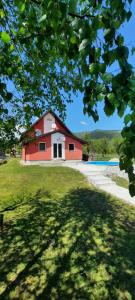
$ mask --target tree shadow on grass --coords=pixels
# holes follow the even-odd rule
[[[135,213],[134,209],[99,192],[81,188],[73,190],[61,199],[53,199],[50,194],[46,200],[42,199],[44,195],[38,192],[30,200],[28,213],[21,218],[15,220],[7,231],[3,232],[0,245],[1,252],[0,273],[0,299],[38,300],[47,299],[89,299],[96,300],[115,299],[128,300],[135,299],[135,225],[134,221]]]

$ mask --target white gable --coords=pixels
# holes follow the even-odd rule
[[[49,114],[45,115],[44,120],[44,133],[47,133],[52,131],[55,130],[55,118],[54,117],[51,113],[47,113]]]

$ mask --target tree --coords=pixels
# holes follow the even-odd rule
[[[113,153],[115,153],[119,155],[120,153],[120,149],[122,142],[122,138],[114,137],[111,142],[110,148],[111,148]]]
[[[109,140],[107,138],[103,138],[99,140],[98,141],[98,145],[97,143],[98,147],[98,153],[102,154],[102,156],[104,156],[109,153]]]
[[[88,1],[84,0],[61,0],[56,1],[52,0],[2,0],[0,6],[1,28],[1,35],[0,46],[2,55],[0,56],[1,76],[0,89],[1,93],[0,116],[0,125],[8,118],[14,118],[15,122],[28,126],[33,115],[39,116],[44,109],[50,107],[59,111],[60,115],[65,116],[66,103],[71,101],[71,92],[75,93],[80,90],[83,94],[84,112],[93,117],[96,122],[99,118],[97,108],[97,103],[103,100],[105,115],[111,116],[116,109],[120,117],[122,117],[127,106],[131,108],[131,113],[125,117],[125,126],[122,132],[123,140],[123,145],[121,151],[120,165],[129,175],[130,184],[129,188],[132,195],[135,194],[135,176],[133,173],[133,159],[135,155],[135,108],[134,110],[135,82],[132,67],[128,62],[129,50],[125,45],[123,36],[118,32],[122,24],[131,18],[131,6],[132,0],[107,0],[103,1],[99,0]],[[115,74],[111,72],[111,67],[115,61],[119,66],[119,70]],[[11,92],[8,87],[10,82],[12,82],[15,92]]]
[[[12,119],[8,120],[9,121],[2,123],[4,124],[0,126],[0,151],[2,150],[3,152],[10,151],[11,151],[12,148],[17,144],[18,144],[18,139],[16,134],[17,134],[16,130],[17,129],[13,128]]]

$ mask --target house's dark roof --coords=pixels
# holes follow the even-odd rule
[[[40,139],[40,138],[48,136],[58,132],[65,135],[70,137],[78,141],[83,144],[87,144],[87,142],[79,138],[73,134],[71,133],[67,133],[66,131],[66,133],[61,130],[57,130],[53,131],[43,134],[39,136],[37,136],[27,141],[24,141],[23,144],[28,144],[34,142],[36,140]]]

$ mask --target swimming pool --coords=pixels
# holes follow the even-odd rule
[[[119,162],[105,161],[91,161],[89,162],[85,163],[87,164],[96,165],[99,166],[97,165],[102,166],[119,166]]]

